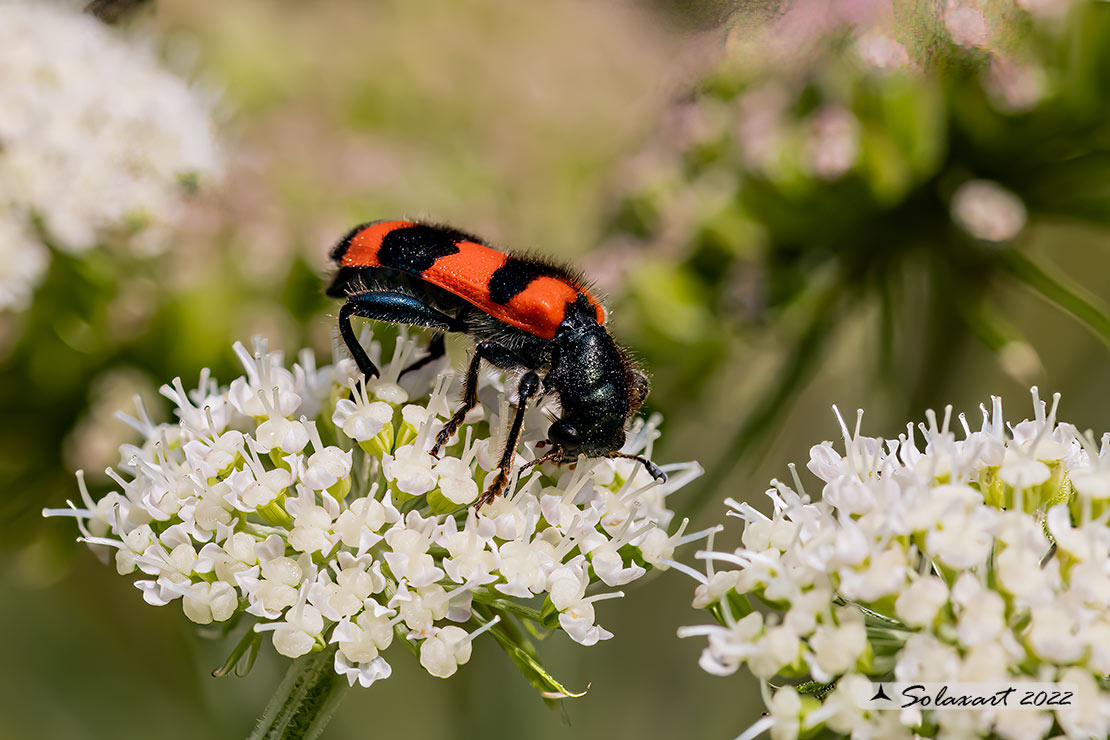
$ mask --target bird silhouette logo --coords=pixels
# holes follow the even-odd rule
[[[871,701],[881,700],[891,701],[890,697],[886,694],[882,685],[880,683],[878,690],[875,695],[871,699]]]

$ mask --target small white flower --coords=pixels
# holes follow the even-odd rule
[[[355,549],[357,555],[361,555],[380,541],[382,537],[379,533],[386,524],[396,523],[401,517],[396,509],[386,503],[368,496],[355,500],[341,513],[332,527],[332,531],[339,536],[344,545]]]
[[[801,721],[802,702],[795,689],[790,686],[785,686],[774,693],[768,707],[773,724],[770,729],[772,740],[793,740],[798,737]]]
[[[300,421],[291,420],[277,415],[268,419],[260,424],[255,435],[256,445],[259,452],[268,453],[275,451],[286,454],[299,453],[305,448],[309,441],[309,434],[304,424]]]
[[[261,577],[256,586],[248,595],[251,605],[247,612],[272,619],[280,615],[282,611],[296,603],[298,587],[302,580],[303,571],[296,561],[287,557],[277,557],[260,562]]]
[[[447,457],[440,460],[435,465],[433,473],[437,480],[438,488],[445,498],[457,505],[466,505],[476,500],[481,492],[475,480],[470,464],[471,454],[465,454],[462,458]]]
[[[898,618],[910,627],[921,628],[930,626],[937,616],[938,611],[948,602],[948,588],[943,580],[935,576],[927,575],[916,579],[896,598],[895,609]]]
[[[391,405],[383,401],[371,401],[367,398],[365,385],[352,383],[352,399],[343,398],[338,401],[331,422],[341,429],[346,436],[360,443],[367,443],[381,433],[392,421],[394,410]]]
[[[190,440],[183,445],[186,461],[195,467],[200,474],[207,480],[218,478],[225,474],[232,468],[238,457],[244,443],[244,435],[236,430],[227,430],[213,439],[199,438]]]
[[[389,647],[394,638],[394,631],[390,619],[394,611],[375,603],[372,611],[363,611],[354,619],[344,619],[337,624],[330,641],[338,644],[338,651],[353,665],[362,665],[371,663],[377,659],[380,651]]]
[[[748,663],[754,675],[761,678],[769,678],[777,674],[786,667],[799,662],[802,652],[802,642],[792,628],[785,624],[767,628],[762,636],[755,644],[755,651],[748,659]],[[814,645],[815,650],[823,649]]]
[[[228,483],[235,495],[232,500],[233,505],[241,511],[251,512],[268,505],[286,493],[292,483],[291,473],[283,468],[265,470],[259,462],[255,469],[246,468],[236,471],[229,476]]]
[[[469,661],[472,652],[471,643],[475,637],[493,627],[500,619],[496,617],[471,634],[460,628],[453,626],[444,627],[431,637],[423,642],[420,649],[420,663],[432,676],[446,678],[454,674],[459,666]]]
[[[425,494],[435,488],[438,478],[436,471],[436,460],[418,444],[409,444],[395,450],[392,455],[387,454],[383,458],[383,470],[385,477],[395,484],[402,493],[413,495]]]
[[[1057,602],[1035,606],[1031,610],[1032,622],[1029,631],[1029,641],[1034,653],[1044,660],[1060,664],[1067,664],[1078,660],[1084,653],[1085,643],[1081,622],[1076,619],[1077,613],[1065,605]]]
[[[319,491],[329,490],[342,480],[347,478],[350,474],[352,463],[352,451],[344,451],[333,445],[314,452],[306,461],[304,474],[302,478],[305,484],[314,490]]]
[[[496,590],[504,594],[527,599],[545,589],[547,582],[547,575],[555,566],[556,560],[554,547],[537,537],[531,541],[512,540],[502,543],[498,549],[499,571],[506,582],[495,584]]]
[[[199,624],[205,624],[225,621],[233,615],[238,606],[238,597],[233,587],[224,581],[210,582],[192,583],[183,596],[183,611],[190,620]]]
[[[303,400],[297,392],[296,376],[282,366],[283,357],[280,352],[268,352],[265,340],[255,340],[255,351],[252,356],[241,342],[236,342],[233,348],[248,375],[233,380],[227,392],[228,401],[240,414],[259,419],[287,418],[296,413]]]
[[[388,678],[392,673],[392,667],[385,661],[383,657],[379,656],[368,662],[359,664],[352,663],[342,651],[337,651],[335,657],[335,670],[337,674],[345,676],[352,687],[356,681],[364,688],[368,688],[379,679]]]
[[[273,644],[278,653],[291,658],[297,658],[310,652],[323,631],[324,625],[323,617],[315,607],[307,604],[301,604],[289,610],[284,621],[257,625],[255,631],[273,631]]]
[[[447,529],[440,535],[438,543],[448,551],[450,557],[443,559],[443,567],[448,577],[454,582],[481,585],[497,580],[498,576],[493,573],[499,568],[497,551],[491,548],[490,540],[479,534],[476,516],[469,516],[463,531],[451,531]],[[455,525],[453,519],[449,519],[447,527],[453,529]]]
[[[851,618],[851,610],[840,610],[841,622],[836,625],[819,625],[810,641],[810,646],[814,653],[814,662],[827,677],[838,676],[853,670],[857,661],[864,652],[868,644],[867,638],[862,619]]]
[[[385,540],[392,550],[384,555],[389,568],[396,578],[405,580],[414,587],[429,586],[444,577],[444,571],[435,565],[435,559],[427,552],[432,543],[428,537],[417,531],[396,525],[385,534]]]

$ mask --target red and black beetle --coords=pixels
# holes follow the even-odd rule
[[[648,379],[605,329],[605,310],[573,272],[532,257],[501,252],[471,235],[447,227],[410,221],[378,221],[355,226],[332,251],[331,258],[339,267],[326,295],[345,300],[338,317],[340,334],[365,377],[376,377],[379,371],[359,343],[351,325],[351,316],[429,328],[439,332],[421,366],[443,355],[442,332],[468,333],[477,342],[465,381],[462,405],[438,434],[432,454],[437,455],[478,401],[477,388],[482,359],[503,370],[523,369],[518,388],[519,401],[493,483],[478,501],[479,506],[504,492],[528,401],[549,393],[557,398],[562,414],[548,428],[549,452],[528,465],[544,462],[567,463],[582,455],[637,459],[659,481],[666,475],[647,459],[619,452],[625,441],[625,426],[648,394]]]

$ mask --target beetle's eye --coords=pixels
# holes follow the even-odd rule
[[[576,445],[579,441],[579,434],[576,429],[563,420],[557,420],[550,425],[548,432],[548,436],[551,441],[559,445],[566,447]]]

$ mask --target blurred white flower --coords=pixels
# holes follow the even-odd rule
[[[990,242],[1003,242],[1011,240],[1019,234],[1026,224],[1027,213],[1024,204],[1018,196],[994,182],[985,180],[970,180],[960,185],[953,195],[950,206],[953,220],[957,225],[974,238]]]
[[[41,246],[35,246],[28,232],[32,217],[40,218],[52,245],[72,253],[89,249],[114,232],[140,232],[131,244],[137,249],[158,250],[181,213],[186,179],[218,176],[220,159],[213,137],[209,103],[186,83],[161,67],[151,46],[130,41],[78,9],[49,1],[8,0],[0,3],[0,173],[0,309],[25,307],[46,266],[47,256]]]
[[[6,309],[23,310],[29,306],[34,289],[42,279],[49,262],[49,251],[31,234],[29,222],[24,214],[7,204],[2,182],[2,150],[0,150],[0,310]],[[0,90],[4,89],[0,79]],[[0,147],[4,141],[0,139]]]

